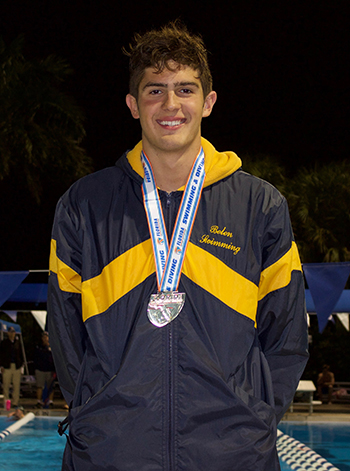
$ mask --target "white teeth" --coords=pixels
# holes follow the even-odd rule
[[[160,124],[162,125],[171,126],[175,126],[180,125],[182,121],[180,120],[176,121],[161,121]]]

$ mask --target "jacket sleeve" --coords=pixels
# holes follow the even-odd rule
[[[262,258],[263,264],[259,287],[259,298],[257,318],[257,327],[260,342],[271,372],[273,385],[277,420],[280,420],[292,401],[295,391],[308,359],[308,337],[305,300],[304,282],[299,255],[293,237],[286,200],[283,197],[281,205],[270,214],[264,233],[263,250]]]
[[[48,327],[52,352],[60,387],[66,401],[70,403],[74,394],[75,387],[84,355],[87,335],[82,318],[81,289],[81,240],[79,220],[72,206],[64,203],[62,199],[58,203],[53,226],[50,257],[50,270],[48,296]]]

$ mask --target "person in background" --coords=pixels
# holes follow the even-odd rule
[[[19,420],[23,418],[24,418],[25,414],[24,408],[21,406],[17,406],[19,407],[16,407],[15,411],[12,412],[8,414],[8,417],[13,419],[14,420]]]
[[[216,99],[203,40],[179,23],[173,23],[137,36],[129,51],[130,85],[126,101],[132,116],[141,123],[142,140],[120,158],[115,165],[79,180],[66,192],[57,205],[52,236],[48,304],[48,326],[60,387],[71,408],[68,418],[69,438],[65,451],[63,467],[65,471],[129,470],[216,471],[276,471],[280,469],[276,448],[277,424],[289,406],[308,358],[303,275],[285,198],[271,185],[242,171],[240,158],[232,151],[220,152],[201,135],[201,121],[211,115]]]
[[[53,406],[54,385],[55,375],[55,369],[50,345],[48,332],[43,332],[41,336],[41,345],[37,346],[34,356],[34,364],[36,381],[37,401],[36,408],[48,407],[52,408]]]
[[[328,405],[332,403],[332,398],[333,388],[335,380],[334,374],[330,371],[330,366],[326,364],[324,366],[323,364],[322,372],[318,375],[317,384],[318,397],[322,402],[323,396],[323,394],[327,394]]]
[[[3,380],[4,408],[6,403],[10,398],[10,387],[12,383],[12,402],[11,407],[17,407],[19,404],[21,376],[21,369],[24,363],[23,354],[20,342],[16,334],[15,330],[11,325],[7,332],[7,338],[2,341],[0,345],[0,364]]]

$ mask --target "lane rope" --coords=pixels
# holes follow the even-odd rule
[[[0,440],[2,440],[19,429],[24,425],[35,418],[35,415],[31,412],[26,414],[23,418],[14,423],[1,432],[0,433]]]
[[[337,468],[304,444],[297,440],[283,433],[279,430],[277,430],[277,450],[279,458],[289,466],[292,470],[303,471],[341,471]]]

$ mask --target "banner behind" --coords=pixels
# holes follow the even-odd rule
[[[2,271],[0,274],[0,308],[4,304],[14,291],[19,287],[22,282],[27,276],[29,273],[29,271],[16,271],[6,272]]]
[[[326,326],[330,315],[331,315],[344,289],[350,273],[350,262],[340,262],[338,263],[311,263],[303,264],[303,269],[310,291],[313,300],[315,305],[315,309],[317,314],[320,332],[322,332]]]

